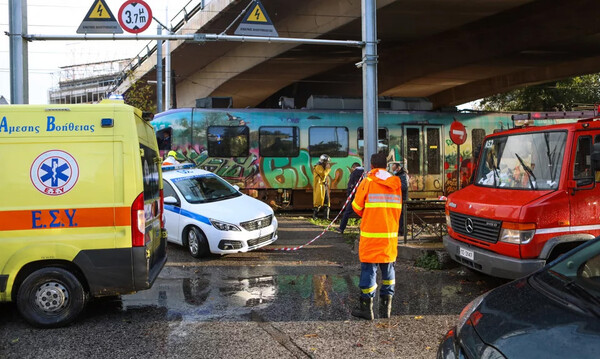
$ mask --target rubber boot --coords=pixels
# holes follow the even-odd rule
[[[313,217],[312,215],[313,220],[316,220],[317,218],[317,214],[318,216],[319,210],[321,208],[317,207],[314,207],[313,210]]]
[[[390,318],[391,314],[392,304],[392,300],[393,296],[391,295],[382,295],[381,297],[380,295],[379,308],[379,318]]]
[[[325,209],[325,219],[329,220],[330,218],[330,207],[326,206]]]
[[[374,319],[373,308],[373,298],[365,298],[361,296],[360,299],[359,308],[356,309],[351,312],[352,316],[353,316],[369,320],[373,320]]]

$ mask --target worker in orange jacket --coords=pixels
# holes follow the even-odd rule
[[[374,154],[371,158],[371,170],[358,187],[352,206],[355,212],[362,217],[360,229],[359,257],[361,264],[361,274],[359,284],[361,291],[359,308],[353,311],[351,315],[370,320],[374,319],[373,310],[373,301],[377,287],[376,278],[378,266],[382,273],[382,285],[380,291],[379,318],[389,318],[391,314],[392,300],[394,292],[395,278],[394,262],[396,261],[399,223],[402,207],[401,181],[399,177],[392,175],[386,171],[386,158],[384,154]]]

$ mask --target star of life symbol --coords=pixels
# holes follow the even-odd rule
[[[52,150],[40,154],[34,161],[31,166],[30,175],[31,180],[36,189],[47,195],[56,196],[64,194],[73,188],[78,180],[79,170],[77,162],[69,153],[59,150]]]

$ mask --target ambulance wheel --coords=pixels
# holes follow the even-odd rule
[[[186,246],[191,256],[195,258],[199,258],[209,256],[210,252],[208,241],[205,235],[196,227],[192,227],[187,230],[186,239]]]
[[[45,328],[50,328],[64,326],[72,322],[83,309],[86,302],[86,294],[79,280],[70,272],[64,269],[55,267],[46,267],[38,270],[30,274],[23,282],[19,288],[17,296],[17,306],[22,316],[32,325]]]

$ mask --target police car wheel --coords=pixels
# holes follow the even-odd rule
[[[71,323],[84,308],[86,300],[86,294],[80,282],[75,275],[65,269],[54,267],[46,267],[38,270],[32,273],[26,278],[18,289],[17,300],[17,305],[20,313],[28,322],[35,326],[46,328],[60,327]]]
[[[185,237],[186,239],[186,246],[191,256],[195,258],[199,258],[204,257],[209,255],[210,253],[208,242],[204,234],[196,227],[191,227],[187,232]]]

